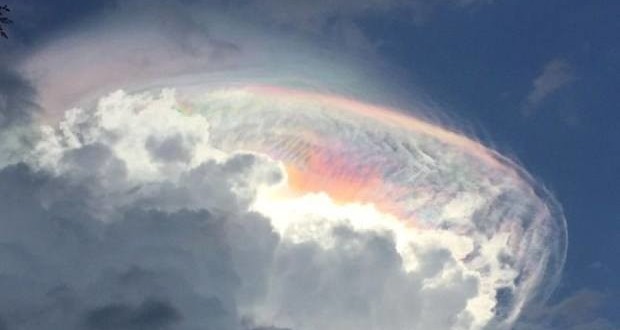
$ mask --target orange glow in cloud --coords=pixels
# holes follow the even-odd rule
[[[348,160],[343,156],[336,154],[331,154],[325,150],[310,152],[305,163],[298,165],[287,165],[288,183],[293,190],[303,192],[326,192],[335,201],[339,203],[358,202],[363,201],[371,196],[373,191],[381,188],[381,174],[379,170],[374,168],[353,168]]]
[[[370,165],[358,165],[365,162],[352,159],[356,156],[339,152],[337,147],[330,147],[322,147],[308,148],[294,160],[285,165],[288,178],[288,188],[292,194],[297,195],[308,193],[326,193],[336,204],[360,203],[373,205],[382,212],[390,214],[403,219],[407,219],[409,224],[413,224],[412,215],[406,215],[402,208],[394,201],[400,189],[389,187],[383,179],[383,174],[380,168]]]

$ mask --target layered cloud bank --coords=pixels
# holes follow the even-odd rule
[[[0,323],[5,329],[206,329],[426,329],[498,329],[511,327],[525,304],[543,300],[557,278],[563,262],[566,236],[561,210],[521,169],[496,153],[460,135],[396,112],[338,97],[270,87],[209,87],[187,91],[159,90],[134,94],[119,91],[103,97],[94,106],[68,110],[61,121],[50,126],[43,125],[35,147],[24,153],[20,164],[5,167],[0,173],[1,210],[0,281],[2,288]]]

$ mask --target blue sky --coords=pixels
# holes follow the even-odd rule
[[[620,92],[620,18],[620,1],[606,0],[579,1],[569,0],[413,1],[409,4],[387,0],[385,9],[370,10],[347,4],[337,8],[329,2],[318,1],[315,6],[286,6],[284,13],[299,20],[290,20],[274,14],[280,8],[273,0],[250,8],[259,9],[258,23],[293,31],[301,39],[320,39],[333,40],[325,46],[338,50],[340,46],[396,69],[403,80],[414,86],[419,86],[451,114],[470,122],[474,131],[505,154],[513,156],[552,191],[564,208],[569,230],[569,248],[563,280],[550,304],[546,322],[551,329],[565,328],[564,313],[572,308],[589,310],[572,323],[591,324],[594,329],[620,328],[620,310],[617,301],[620,296],[620,138]],[[8,68],[37,46],[102,15],[115,1],[96,1],[77,4],[71,1],[21,1],[7,1],[14,9],[11,15],[16,22],[7,28],[11,39],[0,44],[3,53],[0,57]],[[198,1],[179,1],[190,4]],[[566,302],[577,301],[573,306]]]
[[[620,1],[497,1],[492,5],[464,11],[457,9],[443,11],[421,25],[397,19],[369,19],[363,22],[364,29],[373,37],[381,40],[380,51],[385,57],[408,70],[411,77],[436,98],[447,102],[458,115],[469,119],[488,133],[501,150],[515,156],[553,191],[564,207],[569,227],[569,248],[564,280],[555,298],[560,299],[580,289],[597,290],[617,299],[620,289],[620,149],[620,132],[617,128],[620,117],[620,94],[617,89],[620,84],[620,39],[616,36],[620,28]],[[534,81],[546,72],[544,68],[556,60],[565,64],[564,74],[571,77],[548,92],[528,110],[528,97],[535,90]],[[610,299],[600,312],[620,325],[615,299]]]

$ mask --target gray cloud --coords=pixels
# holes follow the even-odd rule
[[[0,287],[0,308],[6,329],[181,329],[338,329],[433,329],[468,328],[472,321],[464,310],[467,300],[478,293],[478,279],[459,272],[451,273],[449,283],[424,284],[448,269],[453,269],[456,261],[450,254],[434,250],[428,255],[420,253],[420,267],[414,272],[406,272],[391,234],[373,231],[359,232],[346,223],[329,230],[328,236],[334,243],[327,247],[318,241],[295,242],[280,238],[267,218],[248,210],[258,184],[270,185],[282,180],[275,164],[260,156],[251,154],[231,154],[217,161],[208,158],[190,167],[149,149],[149,140],[162,141],[179,136],[189,144],[171,143],[167,148],[190,148],[193,157],[208,148],[200,137],[209,135],[199,117],[179,114],[165,95],[147,100],[146,96],[130,96],[119,92],[102,101],[99,112],[71,112],[59,126],[43,135],[30,162],[7,166],[0,170]],[[154,175],[143,177],[150,170],[139,166],[149,166]],[[178,154],[178,150],[165,150],[166,154]],[[151,119],[148,126],[141,114]]]
[[[34,86],[26,79],[13,70],[0,65],[0,166],[9,163],[15,162],[20,156],[22,149],[32,145],[33,133],[29,127],[32,118],[39,114],[40,108],[36,102],[37,92]]]
[[[20,157],[21,149],[31,145],[34,136],[29,128],[30,121],[40,112],[40,108],[36,102],[37,92],[34,86],[29,81],[13,70],[5,66],[0,65],[0,166],[13,162]]]
[[[167,302],[158,300],[146,300],[138,306],[132,306],[124,304],[112,304],[89,311],[85,318],[85,325],[88,329],[101,330],[129,330],[168,329],[180,320],[180,315],[178,311]]]
[[[36,171],[24,164],[9,166],[0,171],[0,225],[3,229],[0,235],[0,305],[7,329],[145,329],[195,329],[207,327],[222,329],[243,329],[247,327],[246,317],[255,318],[258,324],[266,324],[260,311],[284,313],[274,317],[286,326],[298,324],[305,330],[312,324],[329,328],[358,329],[371,310],[378,316],[376,328],[408,328],[407,324],[395,324],[393,317],[402,320],[421,316],[414,313],[419,299],[434,305],[430,298],[443,299],[444,294],[455,295],[439,290],[424,298],[419,295],[421,278],[411,277],[402,271],[400,259],[389,236],[357,233],[346,227],[337,228],[334,234],[338,241],[334,248],[324,249],[313,243],[282,245],[265,219],[238,206],[213,213],[206,209],[186,209],[182,203],[162,205],[157,202],[147,203],[137,198],[135,203],[120,205],[112,218],[102,222],[99,203],[113,203],[113,199],[106,200],[98,191],[104,186],[93,182],[116,174],[93,168],[95,175],[86,180],[83,173],[94,165],[72,157],[73,166],[69,173],[78,179]],[[419,329],[429,326],[447,329],[446,316],[462,308],[463,299],[455,305],[446,305],[440,316],[434,311],[425,319],[440,323],[420,324]],[[243,171],[251,162],[237,160],[225,166],[232,172]],[[87,154],[100,153],[106,155],[95,159],[114,158],[101,146],[88,149]],[[282,324],[248,327],[248,329],[282,330]],[[191,190],[204,185],[218,185],[217,181],[201,181],[185,189]],[[245,315],[239,311],[239,304],[251,307],[255,312]],[[162,196],[168,196],[169,185],[151,189],[161,191]],[[200,196],[207,199],[218,194],[216,189]],[[460,284],[456,283],[453,289],[468,295]],[[395,300],[403,305],[394,311],[392,304]],[[438,265],[428,265],[430,275]]]
[[[168,137],[162,140],[152,137],[147,140],[146,147],[149,151],[154,159],[166,162],[171,162],[183,161],[188,162],[191,158],[190,151],[183,144],[183,140],[181,136],[177,135],[178,136]]]
[[[0,66],[0,129],[5,129],[13,125],[26,124],[39,109],[35,102],[36,92],[35,88],[28,81],[12,70]]]
[[[238,220],[225,220],[205,210],[165,212],[129,205],[112,222],[103,222],[93,217],[93,187],[33,170],[22,164],[0,170],[0,207],[3,211],[0,222],[3,229],[0,236],[0,308],[3,312],[5,329],[76,329],[83,325],[90,329],[195,329],[207,326],[224,329],[240,328],[234,296],[241,290],[240,274],[252,278],[250,274],[258,274],[264,264],[243,262],[262,252],[259,246],[274,247],[273,243],[257,243],[266,240],[274,243],[278,238],[269,231],[259,230],[265,220],[256,215],[226,215]],[[237,270],[232,258],[243,263],[246,269]],[[231,240],[242,237],[245,241],[239,244]],[[238,233],[229,236],[230,230]]]
[[[567,60],[557,58],[546,63],[541,72],[532,82],[532,89],[526,99],[524,109],[525,114],[529,114],[536,110],[546,99],[561,89],[572,83],[576,79],[572,65]]]
[[[276,258],[302,259],[296,247],[278,246],[279,240],[266,219],[246,210],[248,201],[231,191],[236,177],[252,177],[252,169],[262,166],[262,160],[247,154],[237,155],[224,162],[206,162],[181,176],[178,182],[168,180],[145,187],[131,188],[127,166],[104,141],[86,143],[87,123],[78,121],[83,145],[65,152],[58,162],[60,174],[36,170],[25,164],[11,165],[0,170],[0,225],[3,229],[0,233],[0,307],[6,329],[170,329],[197,329],[207,327],[222,329],[246,329],[247,306],[261,305],[270,288],[271,266]],[[329,253],[333,262],[338,260],[339,249],[323,252],[312,244],[306,244],[318,256]],[[376,262],[381,262],[381,255],[387,247],[385,239],[377,251]],[[263,320],[259,329],[281,329]],[[301,273],[296,267],[304,266],[294,264],[289,271]],[[365,262],[360,253],[355,263]],[[336,314],[331,316],[331,321],[342,318]],[[178,142],[169,148],[183,148]],[[347,281],[343,276],[330,280]],[[241,314],[240,305],[246,306],[246,311]],[[368,285],[362,276],[360,285]],[[154,160],[162,158],[151,153]],[[164,158],[161,162],[175,162]]]
[[[266,299],[257,309],[257,317],[269,319],[275,316],[285,325],[294,329],[440,329],[469,328],[469,320],[455,317],[465,306],[467,298],[476,295],[477,281],[472,278],[455,278],[452,286],[442,286],[435,289],[423,288],[424,280],[433,277],[451,262],[449,258],[425,259],[425,263],[421,265],[420,274],[407,274],[402,267],[402,261],[394,247],[392,239],[388,234],[357,233],[346,227],[335,227],[332,233],[335,240],[333,248],[325,249],[312,243],[298,244],[281,244],[276,253],[271,276],[271,289]]]

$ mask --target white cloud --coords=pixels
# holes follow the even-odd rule
[[[540,106],[546,99],[558,91],[574,82],[576,78],[574,74],[574,70],[571,64],[567,60],[556,58],[545,64],[540,75],[535,78],[532,83],[532,89],[528,95],[527,94],[525,109],[526,113],[530,113]]]
[[[206,325],[234,330],[252,326],[337,330],[358,329],[480,329],[496,317],[496,309],[506,308],[512,318],[529,291],[514,291],[514,304],[500,305],[495,295],[500,288],[507,292],[523,266],[528,268],[521,282],[535,286],[542,276],[518,255],[519,251],[540,248],[530,237],[532,230],[518,227],[519,208],[536,213],[538,203],[520,195],[509,179],[506,183],[514,198],[510,204],[492,206],[483,223],[478,224],[472,208],[481,210],[476,196],[453,198],[432,222],[448,221],[440,226],[429,223],[421,231],[370,203],[337,203],[325,193],[308,193],[297,196],[279,195],[288,183],[282,164],[242,146],[242,141],[269,144],[269,133],[262,141],[251,136],[256,129],[267,124],[282,104],[277,101],[250,100],[247,91],[228,90],[208,96],[204,107],[244,113],[243,117],[218,118],[184,110],[171,89],[158,93],[129,94],[119,91],[100,99],[94,107],[69,110],[59,124],[45,127],[36,148],[23,156],[26,163],[0,170],[1,217],[0,250],[0,319],[11,329],[69,329],[82,326],[93,329],[140,329],[149,324],[154,328],[194,329]],[[339,123],[341,133],[352,134],[372,148],[375,135],[364,133],[364,123],[354,133],[342,117]],[[512,212],[511,225],[493,228],[494,221],[504,221],[491,213]],[[294,114],[297,106],[310,106],[308,102],[289,98],[286,110]],[[241,141],[237,151],[222,147],[222,138]],[[285,122],[268,132],[286,132]],[[547,232],[547,228],[536,227],[536,236]],[[460,155],[444,158],[451,163]],[[438,201],[450,195],[434,196]]]
[[[203,118],[180,113],[170,91],[158,96],[146,94],[129,96],[119,91],[102,100],[94,110],[77,109],[67,112],[65,120],[55,127],[46,127],[36,149],[22,160],[29,162],[0,169],[0,227],[0,324],[9,329],[191,329],[210,327],[225,329],[242,329],[241,316],[237,312],[237,295],[255,296],[265,284],[260,275],[269,264],[269,257],[278,241],[264,218],[247,210],[255,188],[262,184],[271,184],[279,180],[277,167],[264,158],[250,154],[223,154],[208,146],[208,126]],[[152,148],[152,141],[165,141],[169,138],[173,141],[167,148],[189,150],[190,159],[162,156],[161,150]]]

